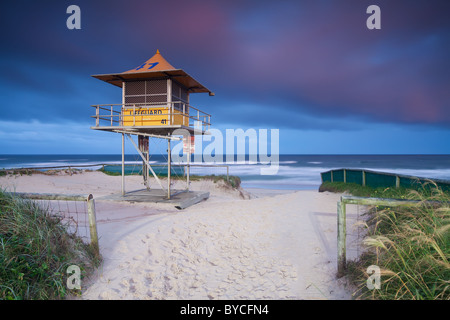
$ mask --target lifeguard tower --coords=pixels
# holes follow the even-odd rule
[[[143,162],[143,171],[144,183],[149,190],[149,170],[151,172],[160,186],[166,193],[167,199],[171,199],[171,140],[178,140],[182,139],[173,135],[179,129],[184,129],[190,136],[205,134],[211,124],[211,115],[204,112],[190,105],[189,100],[190,93],[208,93],[211,97],[215,94],[201,84],[183,70],[175,68],[163,58],[158,49],[156,54],[144,63],[133,69],[120,73],[94,75],[92,77],[105,81],[122,89],[122,104],[110,104],[94,105],[95,110],[95,125],[90,129],[108,131],[122,134],[122,196],[125,196],[125,185],[124,152],[125,136],[127,136],[138,152]],[[167,189],[165,188],[149,163],[149,138],[157,138],[166,139],[168,143]],[[189,187],[189,162],[187,168],[187,191]],[[134,142],[131,135],[138,135],[138,145]],[[188,160],[190,159],[190,151],[188,151]],[[188,144],[192,140],[188,139]],[[190,150],[189,145],[186,149]]]

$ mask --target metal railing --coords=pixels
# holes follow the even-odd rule
[[[159,118],[164,118],[162,125],[182,125],[191,127],[201,125],[201,129],[208,130],[211,125],[211,115],[182,101],[174,101],[172,102],[163,102],[141,103],[111,104],[91,105],[96,109],[95,114],[90,118],[95,118],[95,127],[106,126],[110,127],[137,126],[144,126],[152,121],[152,114],[142,113],[143,109],[162,109],[156,116]],[[149,124],[150,126],[156,124]]]

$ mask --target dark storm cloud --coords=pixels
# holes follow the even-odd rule
[[[90,77],[91,74],[126,71],[139,65],[160,49],[164,57],[177,68],[182,68],[216,93],[214,98],[193,97],[192,101],[204,102],[215,121],[225,123],[264,123],[295,128],[311,117],[354,117],[376,122],[415,123],[450,126],[450,62],[449,19],[450,5],[449,1],[370,1],[358,0],[324,1],[80,1],[19,1],[1,2],[0,11],[2,77],[0,91],[8,98],[3,100],[2,109],[16,110],[19,100],[21,111],[6,113],[5,118],[27,117],[40,118],[35,106],[56,117],[85,120],[91,112],[89,105],[120,102],[120,90]],[[64,26],[68,16],[65,12],[70,3],[79,5],[82,13],[82,30],[69,30]],[[382,15],[382,30],[368,30],[365,25],[367,17],[366,8],[372,4],[380,5]],[[328,127],[334,124],[324,121],[321,126]]]
[[[236,83],[235,91],[240,83],[246,83],[248,90],[272,103],[275,97],[290,97],[290,103],[278,104],[277,108],[288,108],[292,111],[309,112],[318,115],[366,115],[377,121],[413,123],[449,124],[449,61],[446,57],[450,55],[448,43],[449,25],[447,17],[449,6],[443,2],[425,1],[412,3],[406,2],[379,2],[382,9],[382,30],[371,31],[365,28],[365,9],[368,2],[354,1],[317,2],[301,2],[297,5],[292,5],[290,15],[286,16],[274,10],[270,13],[262,12],[259,20],[275,25],[281,24],[280,31],[266,37],[264,41],[252,41],[253,29],[241,35],[249,41],[242,42],[243,51],[249,52],[238,59],[241,80]],[[292,18],[298,12],[299,19]]]

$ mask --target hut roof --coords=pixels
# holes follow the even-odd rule
[[[122,87],[122,82],[133,81],[159,79],[170,78],[187,88],[189,92],[206,92],[213,96],[211,91],[201,84],[191,76],[181,69],[175,69],[160,53],[158,49],[155,55],[139,66],[133,69],[120,73],[93,75],[93,77],[112,84],[119,87]]]

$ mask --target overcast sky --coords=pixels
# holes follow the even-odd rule
[[[95,104],[121,103],[121,89],[96,79],[90,75],[127,71],[142,64],[158,50],[176,68],[183,69],[215,93],[214,98],[204,94],[191,94],[191,104],[212,115],[213,127],[223,130],[227,128],[280,129],[280,153],[317,154],[405,154],[450,154],[450,1],[426,0],[356,0],[262,1],[232,0],[214,1],[147,1],[141,0],[39,1],[5,0],[0,3],[0,111],[0,153],[121,153],[120,135],[91,130]],[[367,7],[374,4],[381,8],[381,30],[370,30],[366,27]],[[65,11],[73,3],[81,8],[81,30],[69,30],[65,24],[70,15]]]

